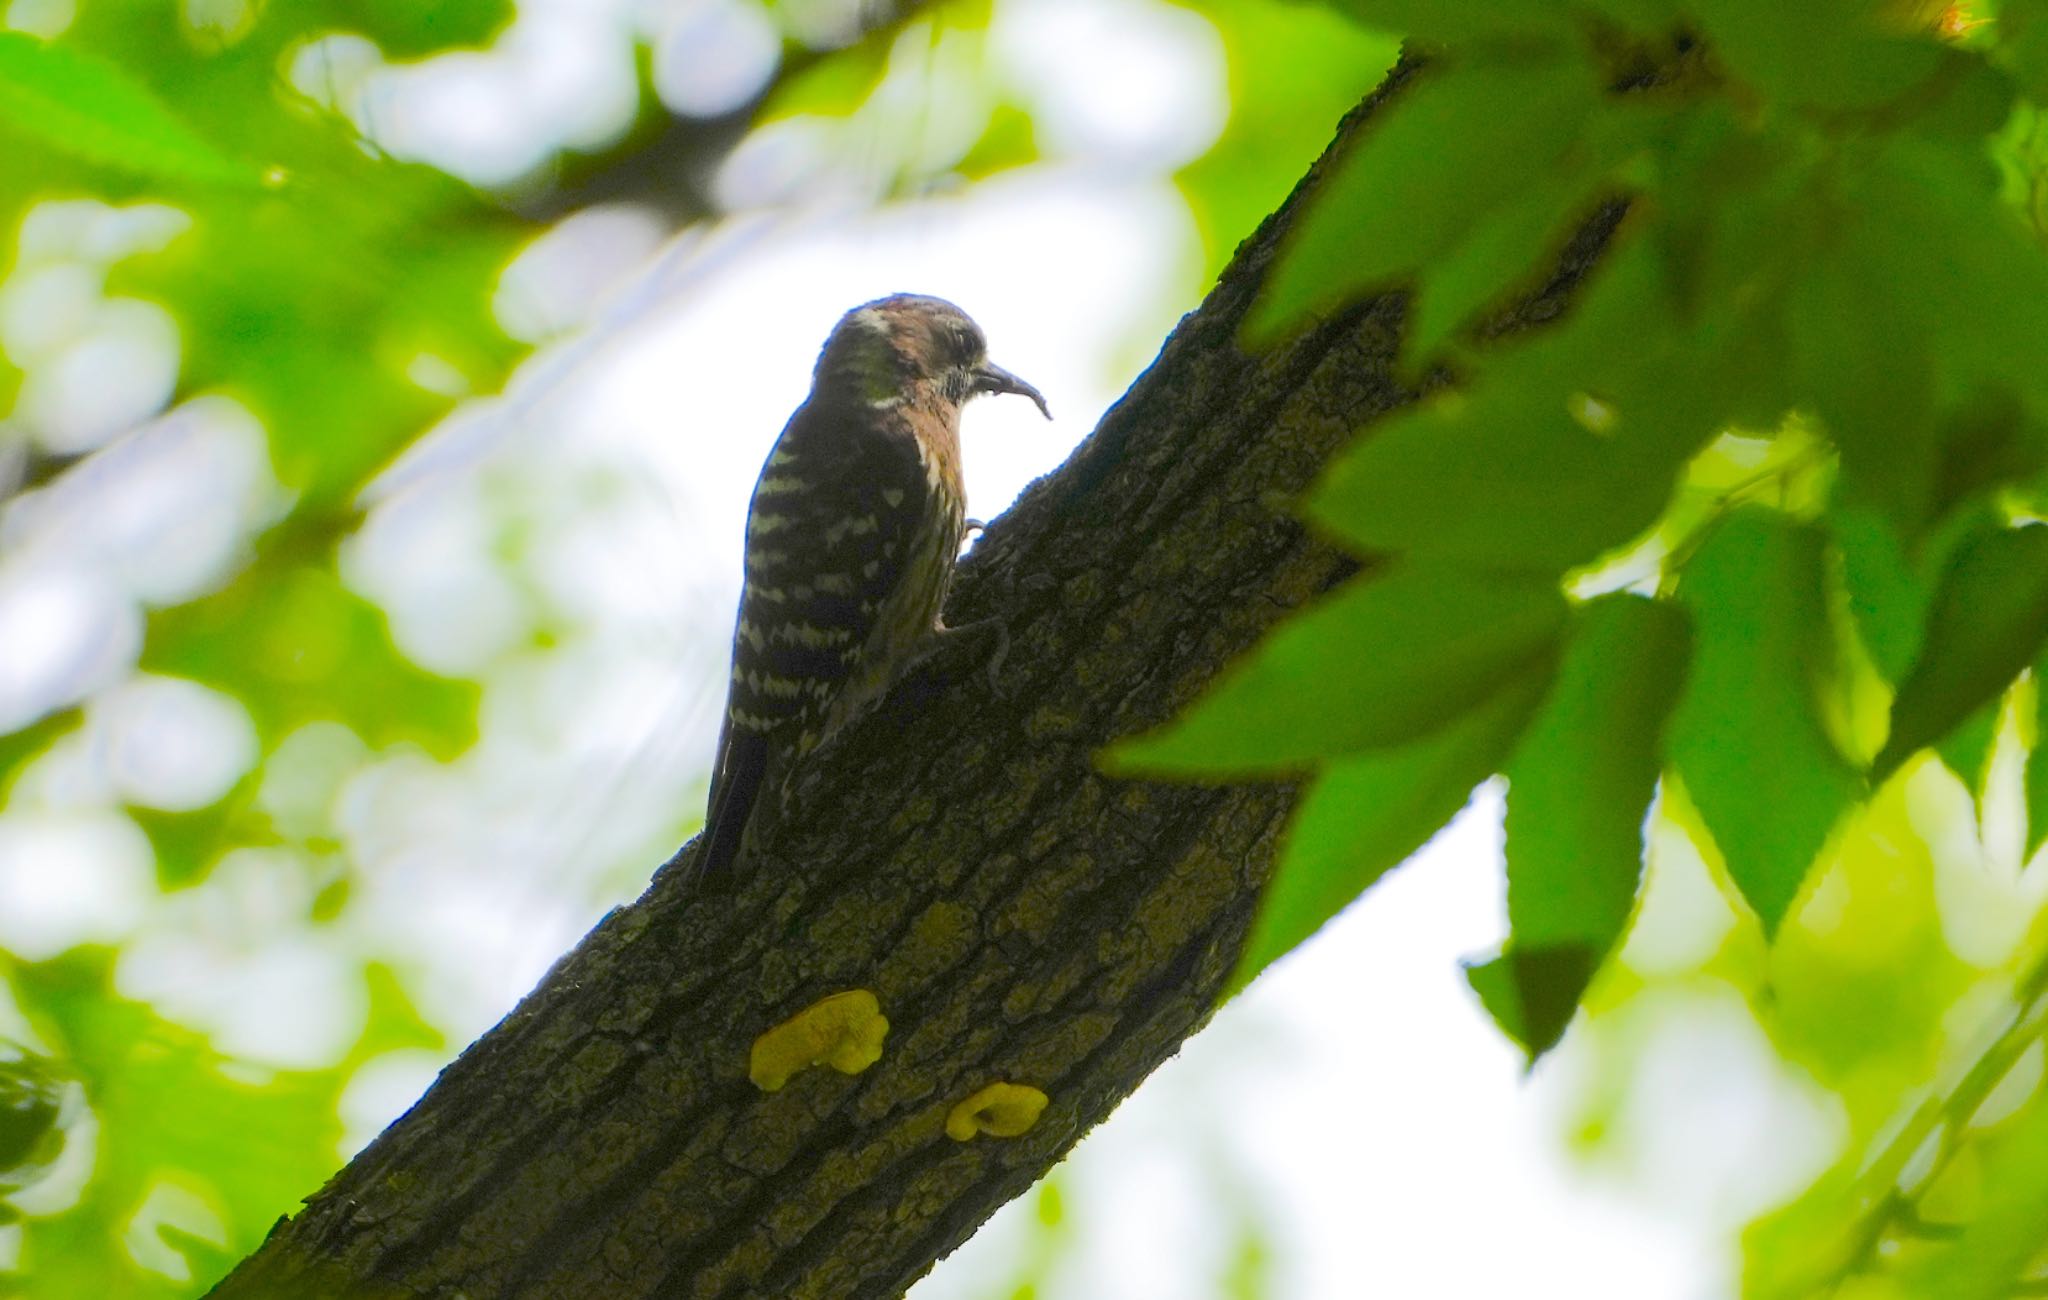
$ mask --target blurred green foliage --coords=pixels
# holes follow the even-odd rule
[[[391,161],[285,84],[283,63],[300,43],[334,30],[364,33],[391,55],[412,56],[486,39],[510,17],[505,0],[259,4],[208,11],[138,0],[94,0],[54,39],[0,31],[0,229],[13,233],[37,205],[61,199],[164,203],[190,220],[158,250],[116,262],[106,287],[165,306],[180,326],[179,395],[227,393],[261,421],[289,507],[253,540],[253,554],[222,588],[150,616],[141,666],[216,686],[239,700],[255,723],[264,754],[306,721],[342,719],[375,746],[408,742],[450,758],[473,741],[477,690],[416,668],[394,649],[381,613],[339,582],[333,548],[355,523],[354,494],[403,447],[454,405],[446,382],[426,390],[410,372],[426,356],[472,391],[495,390],[519,352],[489,313],[497,273],[532,229],[438,171]],[[35,1055],[10,1046],[0,1068],[0,1186],[28,1189],[56,1177],[79,1188],[62,1212],[8,1213],[17,1236],[0,1290],[41,1297],[190,1295],[219,1275],[334,1167],[341,1130],[336,1099],[363,1061],[398,1046],[442,1048],[386,971],[363,970],[370,1015],[354,1049],[327,1068],[300,1072],[252,1071],[113,987],[115,951],[81,948],[45,963],[0,959],[12,1004],[34,1037]],[[277,842],[281,831],[253,805],[253,775],[216,803],[192,812],[131,811],[151,837],[164,889],[193,885],[235,844]],[[0,739],[0,776],[8,779],[79,723],[71,708]],[[0,359],[0,394],[13,394],[21,377]],[[60,1108],[56,1081],[79,1101]]]
[[[328,1071],[255,1080],[231,1078],[200,1035],[163,1021],[147,1008],[120,998],[109,988],[109,953],[81,952],[42,966],[14,965],[6,972],[16,998],[36,1026],[53,1030],[66,1062],[78,1074],[98,1125],[93,1173],[72,1213],[24,1220],[23,1272],[34,1293],[53,1295],[177,1295],[187,1290],[173,1279],[123,1266],[131,1255],[121,1240],[154,1189],[167,1181],[193,1193],[213,1221],[148,1229],[186,1260],[194,1278],[213,1277],[258,1241],[273,1217],[325,1174],[338,1132],[335,1103],[342,1076]]]
[[[10,1042],[0,1042],[0,1186],[12,1190],[32,1181],[55,1157],[63,1145],[62,1121],[66,1091],[51,1062]],[[11,1208],[0,1208],[0,1221],[11,1221],[15,1215]]]
[[[1398,54],[1398,40],[1391,34],[1364,30],[1333,13],[1308,6],[1276,5],[1264,0],[1207,0],[1195,8],[1217,26],[1227,59],[1231,109],[1224,131],[1211,148],[1181,171],[1179,179],[1204,239],[1205,281],[1220,271],[1236,248],[1281,203],[1328,144],[1334,125],[1377,84]]]
[[[142,667],[215,685],[238,695],[248,706],[266,750],[305,723],[343,716],[373,747],[412,742],[438,757],[450,758],[473,742],[477,691],[474,685],[431,675],[402,658],[391,645],[380,613],[321,564],[271,551],[219,591],[161,613],[142,656]]]

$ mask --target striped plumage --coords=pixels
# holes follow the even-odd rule
[[[958,433],[961,406],[977,393],[1010,391],[1046,405],[1034,388],[987,361],[983,333],[959,308],[936,298],[898,294],[855,309],[840,320],[821,353],[810,394],[783,429],[754,487],[746,536],[745,569],[726,713],[714,767],[700,861],[703,869],[719,870],[734,860],[759,797],[785,780],[790,764],[876,700],[933,631],[964,533],[965,507]]]

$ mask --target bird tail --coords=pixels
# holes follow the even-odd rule
[[[727,721],[727,734],[722,738],[713,777],[704,828],[701,834],[697,868],[698,874],[720,874],[737,858],[748,822],[759,795],[767,765],[768,741],[762,736],[734,732]]]

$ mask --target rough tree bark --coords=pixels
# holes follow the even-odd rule
[[[1299,204],[1301,188],[1243,247],[1210,296],[1085,444],[990,528],[961,570],[948,621],[1000,618],[1010,636],[998,686],[967,664],[903,684],[881,711],[816,755],[784,821],[729,888],[689,889],[679,853],[638,902],[607,917],[514,1012],[447,1069],[434,1087],[219,1286],[216,1297],[325,1296],[606,1297],[895,1296],[1046,1170],[1207,1019],[1241,945],[1295,793],[1280,783],[1208,789],[1107,780],[1091,764],[1101,745],[1166,720],[1271,625],[1357,567],[1290,521],[1283,507],[1353,432],[1413,398],[1393,372],[1404,307],[1397,294],[1366,301],[1268,354],[1241,352],[1237,329]],[[771,1095],[747,1081],[755,1037],[830,993],[872,989],[892,1026],[881,1061],[855,1078],[811,1068]],[[949,1107],[994,1080],[1041,1088],[1051,1104],[1023,1136],[952,1141],[943,1130]],[[1520,326],[1555,317],[1614,222],[1609,210],[1565,249],[1555,273],[1508,314]],[[1406,62],[1339,129],[1340,149],[1417,70]]]

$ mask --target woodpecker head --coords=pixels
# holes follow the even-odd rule
[[[820,393],[842,394],[871,407],[886,408],[909,402],[925,406],[946,406],[956,411],[974,396],[984,393],[1009,393],[1029,397],[1050,420],[1046,399],[1030,384],[987,359],[986,339],[978,326],[957,306],[938,298],[901,293],[863,305],[842,318],[827,341],[816,368],[815,383]]]

